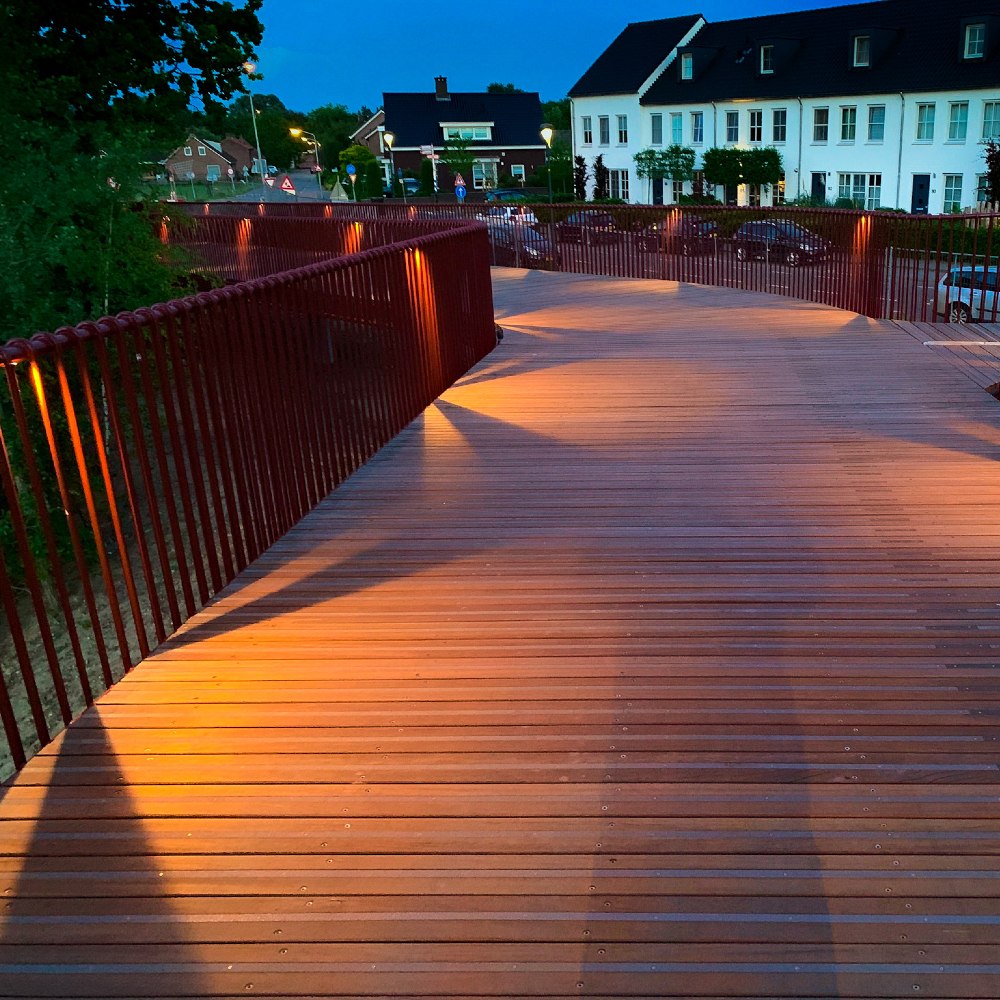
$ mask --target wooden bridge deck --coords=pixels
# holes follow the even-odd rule
[[[935,350],[896,327],[806,303],[676,284],[505,272],[495,282],[504,344],[30,766],[0,801],[0,995],[7,997],[997,997],[1000,993],[1000,405]]]

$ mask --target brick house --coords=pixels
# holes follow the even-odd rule
[[[194,135],[189,135],[183,144],[175,149],[164,161],[165,168],[169,177],[178,182],[189,181],[206,182],[228,180],[230,176],[229,171],[233,171],[233,176],[239,179],[249,176],[254,155],[254,148],[240,138],[229,137],[221,142],[202,139]]]

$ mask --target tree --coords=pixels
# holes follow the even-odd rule
[[[351,144],[351,136],[358,127],[358,113],[351,113],[344,104],[327,104],[314,109],[304,116],[304,127],[316,136],[321,146],[321,158],[324,163],[334,155],[336,151],[343,149]]]
[[[496,94],[505,94],[526,93],[523,89],[517,87],[512,83],[504,83],[494,82],[487,86],[487,93]]]
[[[382,196],[383,192],[382,170],[375,157],[367,147],[355,144],[339,152],[339,163],[340,175],[344,184],[351,184],[346,168],[350,163],[354,166],[356,179],[353,183],[354,193],[357,199]],[[372,170],[373,165],[377,170]]]
[[[474,158],[470,142],[466,140],[454,139],[445,142],[440,157],[440,162],[446,165],[452,174],[462,174],[463,178],[467,183],[471,182]]]
[[[543,121],[548,123],[557,131],[569,131],[571,127],[570,112],[570,102],[568,97],[555,101],[547,101],[542,103],[542,113]]]
[[[703,166],[705,177],[710,183],[730,187],[736,187],[743,184],[757,185],[776,184],[780,180],[782,172],[782,163],[780,155],[776,149],[770,148],[758,149],[714,148],[706,150],[703,156]]]
[[[593,173],[594,185],[593,198],[595,201],[609,198],[609,180],[610,174],[609,169],[605,166],[602,153],[594,159]]]
[[[988,140],[985,145],[984,153],[986,165],[986,184],[985,195],[986,201],[992,204],[1000,203],[1000,143],[995,140]]]
[[[583,156],[578,155],[574,158],[573,179],[573,189],[576,200],[581,201],[586,201],[588,173],[587,165]]]
[[[741,150],[741,163],[743,179],[743,183],[758,186],[777,184],[781,178],[783,169],[780,153],[772,147]]]
[[[563,194],[571,191],[573,184],[573,169],[572,150],[568,143],[557,140],[553,143],[549,152],[548,163],[552,178],[552,183],[554,192]]]

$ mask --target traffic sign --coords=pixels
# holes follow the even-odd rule
[[[265,184],[269,187],[273,187],[275,181],[274,177],[270,176],[265,176],[263,179]]]
[[[347,174],[353,178],[356,173],[356,166],[352,163],[348,163],[346,166],[346,170]]]
[[[456,188],[465,186],[465,182],[463,176],[459,173],[457,173],[454,180],[454,184]]]
[[[456,185],[455,190],[455,194],[458,200],[463,201],[466,196],[467,192],[465,185]]]
[[[282,178],[279,186],[281,190],[287,193],[295,194],[295,188],[291,178],[286,173]]]
[[[233,168],[229,167],[227,170],[227,173],[229,177],[233,177],[235,173]]]

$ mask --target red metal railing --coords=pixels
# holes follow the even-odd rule
[[[0,606],[7,628],[0,631],[0,715],[8,753],[0,768],[17,768],[97,694],[119,678],[496,345],[487,242],[482,226],[417,227],[394,224],[358,232],[352,223],[289,242],[286,223],[265,219],[250,227],[240,220],[211,219],[164,239],[181,238],[229,278],[252,276],[253,281],[0,346]]]
[[[532,224],[558,252],[556,261],[534,260],[507,247],[491,225],[493,264],[554,267],[562,271],[637,278],[658,278],[781,294],[843,308],[876,318],[929,322],[941,321],[956,306],[960,319],[994,323],[1000,319],[995,270],[1000,252],[1000,215],[918,216],[852,210],[785,207],[760,209],[707,206],[652,206],[535,204],[528,207],[537,221]],[[267,203],[248,207],[261,218],[356,220],[368,225],[405,220],[427,224],[437,220],[489,220],[491,206],[482,204],[389,203]],[[787,248],[738,258],[740,227],[770,219],[789,220],[828,246],[820,260],[801,253],[789,264]],[[610,214],[614,224],[612,238],[580,242],[567,226],[569,216],[583,208]],[[693,225],[706,224],[715,231],[715,239],[687,254],[683,239],[672,239]],[[245,215],[247,205],[217,203],[185,207],[186,211],[213,218]],[[655,246],[649,235],[653,227],[668,237]],[[955,284],[945,284],[951,271],[966,268]]]

